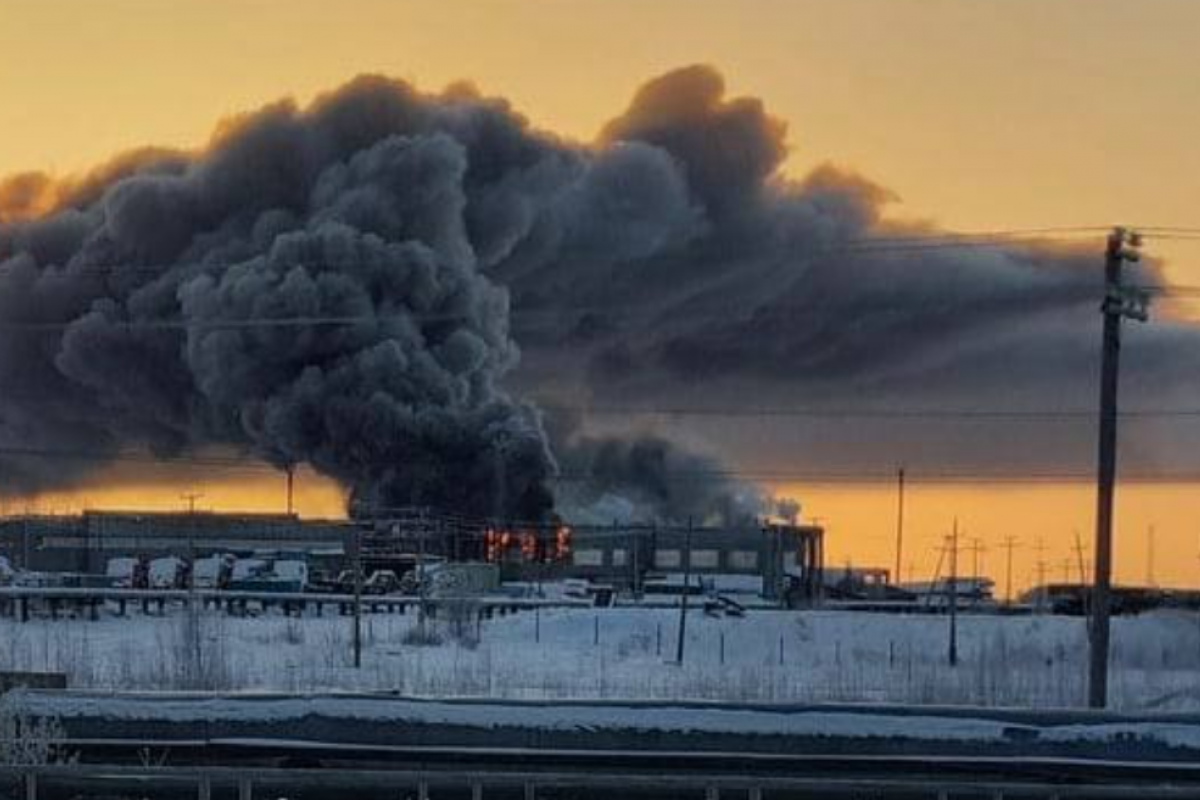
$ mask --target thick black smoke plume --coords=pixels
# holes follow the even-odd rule
[[[539,516],[552,505],[546,482],[554,468],[537,413],[498,389],[498,381],[518,360],[508,334],[508,294],[481,275],[463,221],[471,170],[482,168],[484,149],[503,148],[509,117],[477,102],[427,99],[400,84],[367,78],[300,111],[288,104],[275,105],[226,127],[203,155],[149,158],[68,190],[54,213],[0,227],[0,317],[7,328],[0,351],[0,447],[112,453],[137,445],[165,456],[215,444],[240,448],[280,466],[306,462],[352,487],[356,499],[374,505],[429,503],[480,513]],[[78,477],[60,461],[8,457],[0,467],[9,491],[28,490]],[[271,319],[353,319],[349,324],[271,327]]]
[[[71,483],[93,464],[12,456],[14,447],[111,453],[138,446],[165,456],[211,447],[240,449],[279,466],[306,462],[352,487],[356,497],[376,504],[434,503],[482,513],[534,516],[548,510],[557,466],[539,416],[520,396],[573,406],[640,405],[891,407],[897,405],[1088,406],[1093,398],[1100,285],[1097,250],[1037,243],[918,253],[861,247],[862,241],[912,230],[885,221],[890,193],[851,173],[823,166],[799,182],[782,176],[787,128],[754,99],[725,97],[721,76],[701,65],[656,78],[587,146],[538,132],[504,103],[459,85],[434,96],[387,78],[361,77],[303,109],[284,101],[225,124],[202,153],[139,151],[74,182],[27,174],[0,183],[0,444],[0,480],[9,492]],[[579,469],[596,479],[572,500],[594,503],[613,492],[660,515],[707,514],[742,491],[719,480],[700,491],[654,483],[695,456],[669,448],[662,435],[703,442],[739,464],[876,465],[920,458],[942,464],[1074,463],[1088,448],[1087,430],[1047,431],[1032,440],[984,428],[893,425],[703,424],[671,423],[639,441],[611,441],[612,427],[560,437],[563,478]],[[1161,323],[1132,339],[1134,381],[1157,386],[1160,400],[1195,397],[1200,353],[1194,328]],[[295,317],[346,321],[271,327],[269,320]],[[1143,281],[1162,280],[1152,265]]]
[[[559,512],[572,521],[596,524],[637,521],[708,524],[743,525],[772,513],[795,517],[800,508],[793,500],[778,500],[758,486],[732,476],[719,460],[652,433],[628,430],[619,434],[585,431],[585,417],[577,411],[556,410],[547,416],[547,427],[560,468],[556,495]]]

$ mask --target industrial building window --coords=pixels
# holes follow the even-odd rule
[[[658,568],[677,568],[681,566],[680,550],[671,549],[660,549],[655,552],[655,566]]]
[[[758,567],[758,552],[747,550],[735,550],[728,553],[728,565],[730,569],[747,570],[756,570]]]
[[[573,563],[578,566],[589,566],[596,567],[603,566],[604,562],[604,551],[597,549],[590,549],[588,550],[575,550],[573,553]]]
[[[707,550],[695,550],[692,552],[691,559],[692,566],[699,569],[716,569],[719,565],[719,552],[716,550],[709,549]]]
[[[627,562],[627,551],[624,549],[614,549],[612,552],[612,566],[616,567],[625,566]]]

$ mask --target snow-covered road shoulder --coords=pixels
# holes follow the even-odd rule
[[[806,705],[775,706],[692,703],[451,701],[415,699],[383,694],[274,695],[128,694],[29,691],[12,694],[8,699],[29,715],[58,717],[73,737],[88,739],[146,737],[168,740],[277,736],[282,729],[292,740],[347,745],[415,747],[431,746],[620,749],[778,753],[987,754],[1016,756],[1200,761],[1200,715],[1132,716],[1128,715],[900,706]]]

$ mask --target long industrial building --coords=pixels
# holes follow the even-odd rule
[[[347,567],[356,547],[366,570],[387,568],[399,572],[412,564],[414,556],[459,561],[485,561],[499,564],[506,580],[585,578],[639,590],[650,577],[688,572],[696,576],[737,575],[761,578],[763,596],[780,600],[786,590],[814,600],[823,587],[823,529],[810,525],[770,525],[749,521],[744,525],[692,527],[619,523],[603,526],[504,524],[409,508],[379,520],[308,520],[295,515],[194,512],[88,511],[78,515],[25,515],[0,518],[0,553],[14,566],[38,572],[102,574],[111,558],[174,556],[188,558],[230,553],[237,555],[284,553],[321,560],[325,565]]]

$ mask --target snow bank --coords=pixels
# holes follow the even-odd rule
[[[433,701],[382,695],[244,696],[60,693],[29,691],[15,694],[9,699],[16,707],[35,716],[59,718],[69,729],[73,719],[103,723],[109,731],[117,723],[132,723],[139,729],[151,723],[193,726],[210,737],[236,736],[242,724],[294,732],[298,740],[320,719],[340,726],[320,729],[350,731],[349,741],[361,741],[361,723],[381,726],[406,742],[421,741],[421,731],[505,731],[506,737],[495,741],[520,742],[506,735],[512,731],[582,735],[586,738],[554,739],[555,743],[584,741],[609,734],[605,741],[630,741],[656,749],[697,736],[735,737],[752,751],[761,740],[830,742],[853,750],[857,741],[921,744],[1007,746],[1024,753],[1063,752],[1062,746],[1081,746],[1106,756],[1118,744],[1122,753],[1171,754],[1172,760],[1196,760],[1200,755],[1200,717],[1160,717],[1122,718],[1109,714],[1073,714],[1065,724],[1052,715],[1010,712],[992,715],[977,709],[923,709],[911,707],[727,706],[712,704],[593,703],[507,703],[480,701]]]

